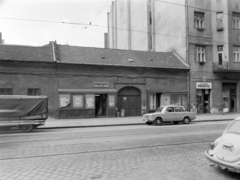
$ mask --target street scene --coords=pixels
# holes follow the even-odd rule
[[[240,180],[240,174],[240,0],[0,0],[0,180],[216,180]]]
[[[187,180],[232,179],[236,180],[240,178],[240,174],[227,171],[214,166],[204,157],[204,152],[209,148],[209,144],[221,135],[223,131],[232,120],[223,120],[201,121],[193,122],[187,125],[182,124],[176,125],[170,123],[160,126],[149,126],[144,124],[95,127],[80,127],[64,128],[42,127],[29,134],[16,129],[1,131],[0,145],[0,166],[1,174],[0,179],[6,180],[15,179],[31,179],[35,180],[54,179],[82,179],[86,180],[97,179],[152,179]],[[226,115],[226,118],[234,115]]]

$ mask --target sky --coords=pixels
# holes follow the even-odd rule
[[[51,41],[57,41],[58,44],[66,44],[75,46],[98,47],[104,47],[104,35],[107,31],[107,12],[109,12],[110,6],[112,0],[0,0],[0,31],[5,44],[27,45],[34,46],[40,46],[48,44]],[[68,24],[70,23],[78,23],[76,24]],[[92,25],[89,25],[90,21]]]

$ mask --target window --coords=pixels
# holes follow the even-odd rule
[[[223,12],[217,12],[216,17],[217,15],[217,31],[223,31]]]
[[[206,47],[204,46],[196,46],[196,61],[202,63],[206,62],[205,55]]]
[[[240,62],[240,47],[234,46],[233,49],[233,62]]]
[[[223,63],[223,46],[221,45],[216,47],[218,48],[218,59],[219,65],[222,65]]]
[[[184,111],[182,107],[175,107],[175,112],[183,112]]]
[[[240,13],[233,13],[232,18],[233,29],[240,29]]]
[[[149,101],[150,105],[149,103],[150,107],[149,105],[149,110],[156,110],[157,106],[156,108],[156,94],[150,94],[149,97]]]
[[[166,111],[167,112],[174,112],[174,108],[172,107],[168,107]]]
[[[41,90],[38,88],[31,88],[29,89],[28,90],[28,95],[36,96],[41,95]]]
[[[12,88],[0,88],[0,95],[13,95],[13,91]]]
[[[204,30],[204,26],[205,28],[204,23],[204,13],[200,12],[194,12],[194,25],[197,30]]]

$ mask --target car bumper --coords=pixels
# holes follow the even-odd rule
[[[226,169],[232,172],[235,172],[240,173],[240,165],[231,164],[217,159],[209,155],[208,151],[205,152],[205,157],[214,165],[222,169]]]
[[[144,118],[143,117],[143,122],[153,122],[153,120],[148,119]]]

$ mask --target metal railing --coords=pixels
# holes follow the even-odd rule
[[[228,66],[228,62],[222,62],[220,65],[219,62],[213,62],[213,70],[218,71],[224,70],[228,70],[229,69]]]

